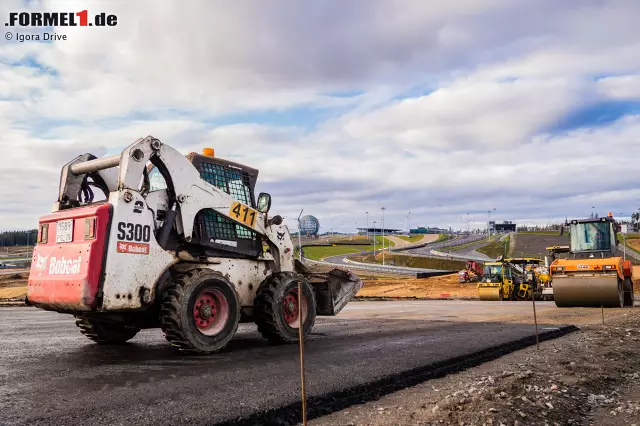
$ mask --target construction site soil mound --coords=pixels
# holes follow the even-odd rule
[[[446,275],[421,279],[413,278],[385,278],[363,279],[364,285],[355,297],[362,298],[395,298],[430,299],[452,298],[459,299],[478,299],[477,290],[477,283],[472,283],[462,284],[458,282],[457,274]]]
[[[27,289],[28,272],[20,273],[4,275],[0,275],[0,301],[5,300],[12,300],[22,298],[26,295]]]
[[[548,255],[546,247],[557,245],[569,245],[569,238],[566,234],[562,236],[558,235],[533,234],[517,233],[515,241],[515,246],[511,254],[512,257],[536,257],[542,259]],[[513,244],[513,240],[512,238],[511,244]]]
[[[403,255],[394,254],[394,255],[384,254],[385,265],[399,266],[404,267],[442,270],[445,271],[457,271],[465,268],[467,262],[454,260],[445,259]],[[360,262],[382,264],[382,254],[377,254],[374,261],[374,255],[358,256],[350,256],[349,259]]]
[[[636,251],[640,253],[640,238],[627,238],[626,241],[626,245],[630,247]]]

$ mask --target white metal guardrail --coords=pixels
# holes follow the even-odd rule
[[[419,269],[407,268],[388,266],[377,265],[355,262],[348,261],[348,264],[346,265],[342,263],[319,261],[308,259],[303,259],[305,264],[307,262],[322,265],[328,265],[343,268],[348,265],[349,266],[355,269],[362,269],[370,271],[379,272],[395,273],[401,275],[415,275],[419,272],[424,272],[424,270]]]
[[[447,253],[442,252],[431,249],[430,252],[433,255],[439,257],[452,259],[457,260],[474,260],[484,262],[492,260],[492,259],[485,257],[476,256],[471,254],[463,254],[451,253],[447,252]]]

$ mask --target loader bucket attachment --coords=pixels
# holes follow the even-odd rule
[[[361,279],[356,275],[346,270],[336,268],[327,273],[312,273],[303,265],[296,261],[296,268],[300,273],[304,274],[314,289],[316,299],[317,307],[316,311],[318,316],[334,316],[338,314],[355,295],[359,292],[363,285]]]

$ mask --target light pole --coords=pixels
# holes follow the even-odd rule
[[[369,214],[367,210],[366,215],[366,236],[367,240],[369,239],[368,228],[368,214]]]
[[[623,240],[623,260],[626,261],[626,232],[622,232]],[[628,233],[627,226],[625,223],[623,231],[627,231]],[[624,213],[620,213],[621,218],[623,214]]]
[[[384,266],[384,259],[385,251],[384,253],[385,248],[384,243],[384,212],[386,208],[384,207],[381,208],[382,212],[382,265]]]
[[[375,264],[376,254],[376,240],[375,233],[377,221],[374,221],[373,224],[374,225],[373,230],[373,248],[374,258],[374,262]]]
[[[301,263],[303,262],[302,259],[302,254],[301,235],[301,223],[300,218],[302,214],[303,210],[302,208],[301,211],[298,217],[298,227],[299,247],[299,259]]]
[[[487,225],[488,233],[488,241],[491,242],[491,227],[490,225],[491,219],[490,215],[492,210],[488,210],[488,227]],[[494,211],[497,209],[493,208],[493,212]]]
[[[410,225],[411,227],[410,220],[410,212],[408,212],[408,234],[410,237],[410,232],[411,228]]]

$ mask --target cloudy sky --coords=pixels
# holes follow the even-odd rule
[[[597,212],[627,215],[640,206],[639,158],[640,154],[640,2],[634,0],[432,0],[235,1],[1,1],[0,21],[8,22],[9,12],[38,11],[105,13],[117,15],[118,26],[48,29],[68,39],[54,42],[15,41],[15,34],[37,34],[37,29],[3,27],[14,35],[13,40],[0,39],[0,229],[32,228],[56,199],[60,167],[78,153],[113,154],[142,136],[152,135],[186,153],[214,146],[217,155],[260,169],[259,189],[273,195],[272,212],[295,218],[300,210],[318,217],[324,230],[348,231],[365,224],[367,210],[370,223],[379,219],[384,205],[386,227],[406,228],[406,214],[411,211],[411,225],[461,227],[467,217],[481,227],[489,209],[497,208],[491,219],[536,223]]]

